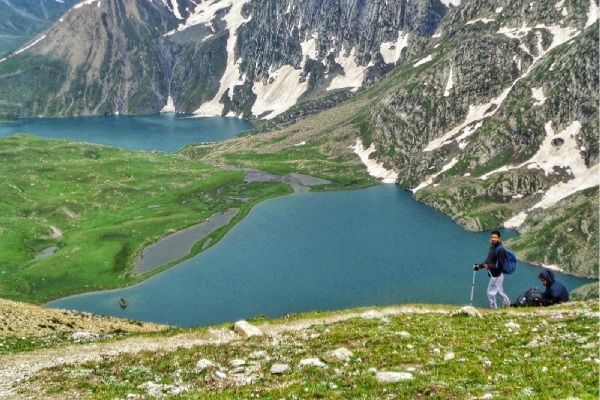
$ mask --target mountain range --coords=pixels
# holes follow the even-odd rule
[[[23,44],[42,32],[55,22],[58,18],[72,6],[77,3],[77,0],[9,0],[2,0],[0,3],[0,15],[2,15],[0,22],[0,59],[4,55],[19,48]]]
[[[49,28],[0,61],[0,114],[12,118],[35,116],[57,117],[122,113],[137,114],[167,111],[209,116],[224,115],[248,119],[261,131],[290,132],[328,110],[338,110],[338,128],[346,130],[366,165],[374,164],[383,177],[413,191],[415,198],[447,214],[468,230],[485,230],[500,226],[516,228],[522,235],[510,244],[523,260],[556,267],[577,275],[598,277],[598,257],[599,29],[597,0],[563,0],[552,2],[535,2],[516,0],[450,1],[430,0],[236,0],[87,0],[74,5]],[[333,146],[349,146],[322,131],[318,133]]]

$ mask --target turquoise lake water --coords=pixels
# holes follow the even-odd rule
[[[220,141],[232,138],[241,132],[251,129],[251,125],[241,119],[221,117],[200,119],[181,114],[166,113],[153,115],[133,116],[123,115],[95,116],[72,118],[30,118],[22,119],[6,124],[0,124],[0,138],[18,133],[27,133],[48,138],[67,138],[87,142],[108,145],[133,150],[155,150],[167,152],[174,152],[187,145],[194,143]]]
[[[427,206],[412,200],[411,194],[394,185],[381,185],[371,188],[353,191],[295,194],[261,203],[217,244],[203,253],[138,285],[124,289],[76,296],[49,303],[49,307],[81,310],[101,314],[183,326],[206,325],[238,320],[259,315],[273,317],[291,313],[315,310],[332,310],[368,306],[413,303],[469,304],[473,275],[472,264],[485,261],[489,244],[489,233],[476,233],[464,231],[449,218]],[[539,268],[520,263],[517,272],[506,278],[505,288],[512,300],[530,286],[539,285]],[[474,305],[487,307],[486,287],[489,279],[483,270],[476,273]],[[557,277],[570,290],[590,281],[557,273]],[[127,299],[128,307],[122,310],[117,303],[120,296]],[[515,237],[515,232],[503,231],[503,238]]]
[[[341,309],[368,306],[413,303],[469,304],[473,275],[471,265],[485,260],[489,243],[489,232],[477,233],[464,231],[448,217],[412,199],[411,194],[395,185],[381,185],[367,189],[322,193],[299,193],[260,203],[217,244],[201,254],[138,285],[123,289],[75,296],[51,302],[47,307],[71,309],[152,322],[173,324],[185,327],[221,323],[262,315],[272,317],[303,311]],[[51,138],[55,137],[68,138],[137,150],[155,150],[171,152],[191,143],[225,140],[251,127],[244,122],[234,118],[186,119],[170,114],[138,117],[122,116],[20,120],[14,124],[0,125],[0,137],[23,132]],[[541,286],[537,278],[540,268],[520,263],[517,272],[506,278],[505,288],[512,301],[529,286]],[[487,307],[486,289],[488,278],[484,271],[476,272],[474,306]],[[557,277],[571,290],[592,281],[557,273]],[[122,310],[117,303],[121,296],[127,299],[128,307]],[[515,231],[503,230],[503,240],[517,235]]]

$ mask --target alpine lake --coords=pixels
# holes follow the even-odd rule
[[[391,184],[381,184],[367,189],[313,193],[301,192],[260,203],[218,243],[196,256],[137,285],[117,290],[89,293],[56,300],[45,305],[51,308],[67,309],[184,327],[218,324],[262,315],[272,317],[307,311],[320,311],[410,303],[469,305],[473,288],[473,306],[487,307],[486,287],[489,279],[485,271],[474,272],[471,264],[483,262],[488,252],[490,232],[467,232],[448,217],[413,199],[410,192]],[[235,118],[196,119],[174,114],[159,114],[144,116],[114,116],[53,119],[43,118],[22,119],[10,124],[0,124],[0,137],[24,133],[50,138],[64,138],[131,149],[174,152],[188,144],[226,140],[252,127],[245,122]],[[504,287],[512,302],[529,287],[541,285],[537,277],[541,268],[518,261],[517,271],[505,279]],[[565,284],[569,291],[593,281],[555,272],[556,278]],[[504,229],[501,234],[504,241],[519,235],[515,231]],[[127,307],[118,305],[121,298],[126,299]]]

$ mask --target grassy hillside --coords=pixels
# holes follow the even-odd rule
[[[242,218],[257,201],[291,192],[290,187],[281,184],[245,183],[243,172],[216,168],[177,155],[155,152],[136,152],[63,140],[47,140],[30,136],[18,135],[0,139],[0,152],[3,161],[0,165],[0,185],[3,189],[3,200],[0,206],[0,229],[2,233],[0,244],[0,297],[39,302],[85,291],[126,286],[140,280],[129,276],[133,261],[142,248],[166,234],[203,221],[215,213],[237,207],[240,211],[230,225],[214,234],[216,240],[223,235],[223,231]],[[53,250],[51,257],[35,259],[45,252]]]
[[[234,209],[240,210],[229,224],[211,234],[210,246],[214,244],[257,203],[266,199],[291,193],[293,189],[288,185],[276,182],[246,182],[242,171],[208,165],[201,155],[192,160],[188,155],[156,152],[138,152],[65,140],[49,140],[27,135],[18,135],[0,139],[0,185],[3,189],[3,200],[0,205],[0,297],[35,302],[42,302],[77,293],[127,286],[146,278],[151,274],[134,278],[131,274],[136,257],[145,247],[168,234],[202,222],[218,212]],[[326,157],[314,149],[303,149],[293,152],[284,152],[268,157],[256,155],[252,163],[256,169],[275,170],[279,173],[320,171],[319,175],[332,181],[329,188],[362,187],[373,182],[358,163],[348,167],[340,160]],[[190,254],[183,255],[179,262],[203,250],[199,243]],[[283,163],[293,165],[287,168],[272,168]],[[231,164],[237,164],[235,159],[229,158]]]
[[[56,339],[56,333],[48,346],[44,337],[0,338],[0,398],[94,399],[123,398],[231,399],[235,398],[290,399],[408,399],[423,398],[446,399],[597,399],[599,395],[598,319],[599,303],[594,301],[543,308],[491,310],[452,307],[409,305],[393,307],[295,315],[273,320],[259,318],[249,321],[261,334],[249,337],[231,324],[200,329],[170,330],[152,334],[113,335],[109,329],[91,340]],[[17,343],[37,342],[38,346],[24,350]]]

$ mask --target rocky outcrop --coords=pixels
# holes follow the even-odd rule
[[[83,2],[70,10],[44,34],[28,45],[28,49],[0,62],[0,72],[5,78],[0,86],[0,92],[6,100],[2,105],[2,112],[14,117],[38,115],[59,116],[116,113],[140,113],[157,112],[166,102],[165,77],[155,46],[160,35],[175,27],[177,21],[170,10],[161,2],[151,2],[143,0],[119,0]]]
[[[92,0],[75,6],[36,42],[31,43],[24,51],[0,63],[0,73],[8,80],[0,85],[0,92],[18,93],[17,97],[0,105],[0,113],[15,116],[49,115],[54,116],[112,113],[144,113],[160,111],[170,96],[177,111],[216,115],[227,114],[255,118],[273,118],[305,100],[310,102],[309,110],[295,109],[296,116],[338,104],[329,96],[338,91],[353,93],[368,84],[373,84],[399,60],[411,40],[432,34],[449,8],[435,0],[350,2],[346,0],[311,1],[307,2],[260,0],[202,2],[198,0],[181,0],[166,2],[146,0]],[[36,79],[45,84],[32,88]]]

